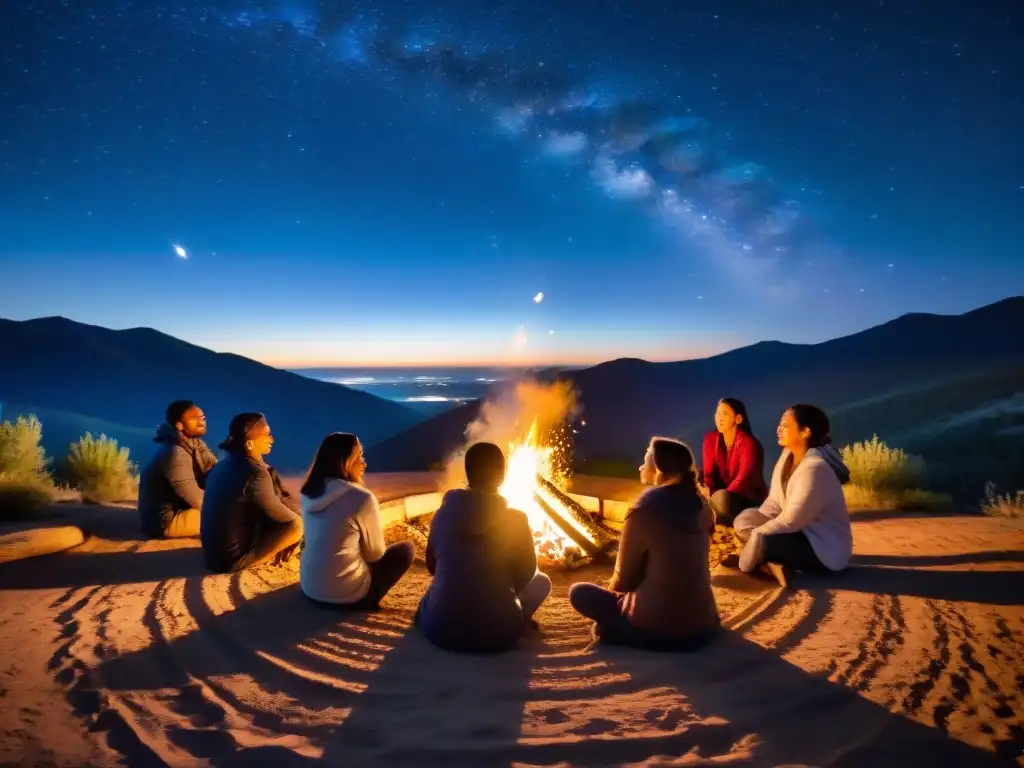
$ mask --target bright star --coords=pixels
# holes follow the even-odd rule
[[[178,244],[174,244],[173,247],[176,254],[179,258],[185,259],[189,259],[189,254],[187,250],[183,246]]]

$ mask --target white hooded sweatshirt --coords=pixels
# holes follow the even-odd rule
[[[371,575],[367,564],[382,558],[386,548],[377,500],[368,489],[343,480],[331,479],[326,482],[324,494],[314,499],[301,497],[305,540],[300,563],[300,585],[304,594],[318,601],[345,604],[357,602],[368,593]]]

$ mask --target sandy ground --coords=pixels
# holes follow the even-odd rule
[[[1024,615],[1024,528],[1017,522],[965,517],[916,517],[890,511],[855,515],[856,567],[833,578],[804,578],[790,592],[728,570],[715,575],[716,598],[730,631],[717,646],[686,656],[589,647],[588,626],[567,607],[566,590],[570,581],[604,577],[607,572],[556,574],[554,596],[540,611],[541,632],[526,637],[519,650],[501,657],[459,657],[431,647],[409,624],[429,577],[418,564],[377,613],[340,615],[311,606],[299,594],[294,567],[269,568],[234,576],[204,575],[197,541],[140,542],[134,510],[67,508],[60,517],[79,519],[93,535],[76,550],[0,566],[0,765],[300,765],[320,758],[345,766],[844,765],[1024,765]]]

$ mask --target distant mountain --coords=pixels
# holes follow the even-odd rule
[[[712,418],[717,400],[728,395],[746,401],[755,432],[764,438],[768,456],[773,457],[774,432],[781,410],[795,402],[813,402],[829,410],[907,388],[921,387],[957,375],[1024,362],[1024,297],[1015,297],[957,316],[910,314],[850,336],[811,345],[766,341],[705,359],[657,364],[637,359],[621,359],[562,375],[574,383],[584,410],[574,438],[574,455],[577,465],[599,462],[638,462],[650,436],[660,433],[680,437],[697,449],[702,435],[713,427]],[[368,459],[377,471],[422,469],[440,461],[463,442],[464,429],[477,415],[479,403],[470,403],[417,425],[370,450]],[[835,432],[837,443],[846,438]]]
[[[211,447],[223,439],[231,417],[241,411],[265,412],[277,438],[271,461],[285,471],[306,469],[320,440],[328,431],[339,430],[356,432],[368,446],[416,424],[421,417],[402,405],[338,385],[279,370],[237,355],[213,352],[151,329],[112,330],[55,317],[23,321],[0,320],[0,402],[22,403],[108,422],[127,428],[155,429],[170,401],[186,398],[196,401],[208,415]]]

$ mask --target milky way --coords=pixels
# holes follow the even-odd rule
[[[559,64],[526,59],[511,48],[464,43],[431,31],[388,24],[382,17],[345,14],[325,17],[295,7],[275,12],[250,8],[216,15],[229,28],[260,34],[292,33],[340,66],[357,68],[380,79],[402,78],[415,84],[446,85],[452,97],[488,107],[499,130],[516,139],[526,142],[551,161],[583,165],[596,185],[611,197],[641,208],[698,246],[698,251],[735,276],[757,280],[768,276],[781,260],[814,258],[822,245],[800,203],[773,181],[767,169],[752,160],[729,157],[707,121],[640,94],[616,93],[587,82]]]

